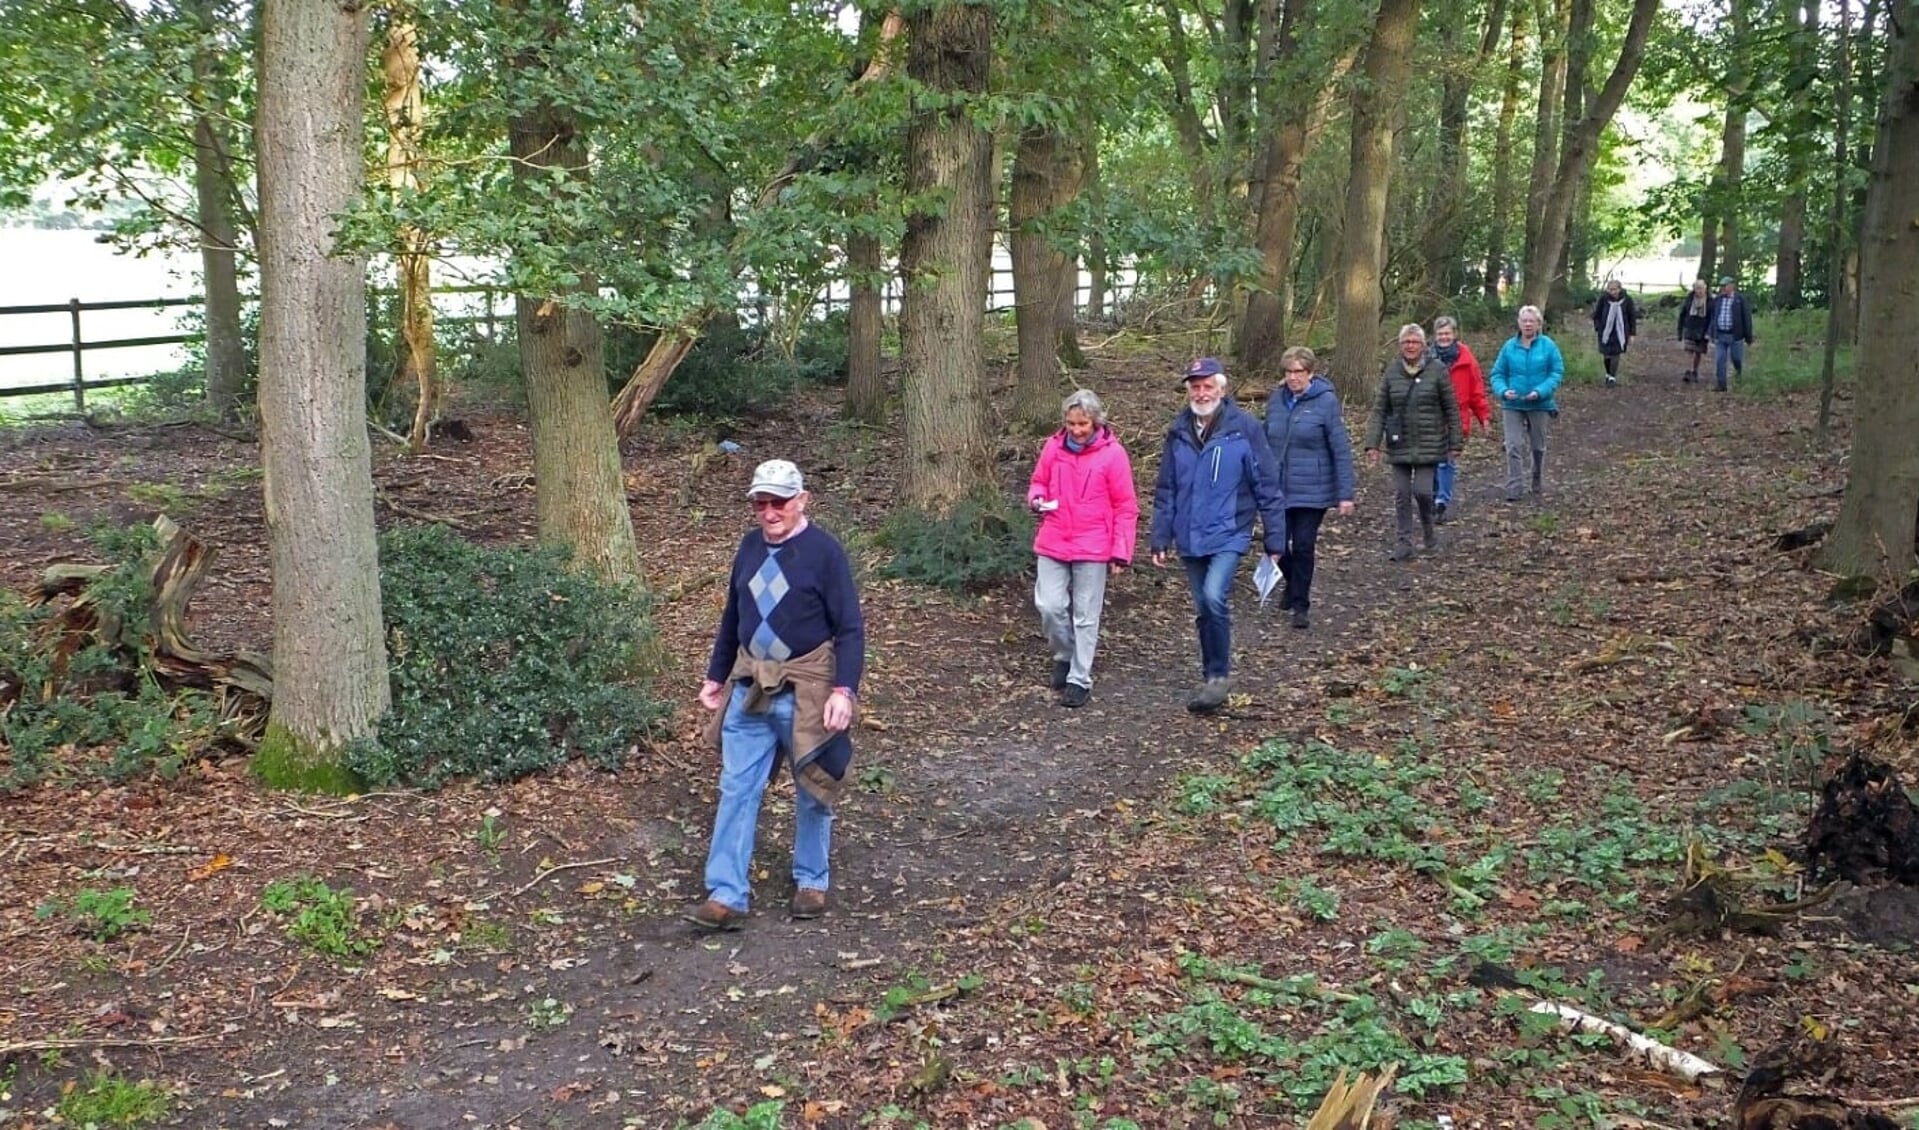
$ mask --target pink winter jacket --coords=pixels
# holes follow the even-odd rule
[[[1040,555],[1064,562],[1103,561],[1130,564],[1134,550],[1139,509],[1130,461],[1123,447],[1108,428],[1100,428],[1082,452],[1074,453],[1066,447],[1064,429],[1047,440],[1031,477],[1027,498],[1029,506],[1039,499],[1058,501],[1058,508],[1039,515],[1034,550]]]

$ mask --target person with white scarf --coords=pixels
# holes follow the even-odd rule
[[[1620,367],[1620,358],[1627,350],[1637,331],[1636,307],[1630,295],[1625,294],[1618,279],[1608,281],[1592,312],[1592,321],[1605,366],[1606,375],[1605,382],[1608,386],[1616,386]]]

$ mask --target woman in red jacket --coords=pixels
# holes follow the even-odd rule
[[[1435,319],[1432,351],[1437,358],[1447,365],[1460,411],[1463,434],[1468,438],[1475,419],[1482,427],[1490,425],[1490,404],[1484,373],[1471,351],[1458,337],[1458,324],[1451,316],[1441,316]],[[1447,522],[1453,497],[1457,471],[1454,461],[1449,458],[1438,465],[1435,488],[1436,522]]]
[[[1030,480],[1026,501],[1039,520],[1033,547],[1039,560],[1034,600],[1054,658],[1051,682],[1065,707],[1081,707],[1088,699],[1107,575],[1131,564],[1139,510],[1130,459],[1107,423],[1100,398],[1090,390],[1080,389],[1063,401],[1063,428],[1047,440]]]

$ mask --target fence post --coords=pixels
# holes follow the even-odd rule
[[[487,340],[489,345],[497,344],[495,305],[494,291],[490,286],[486,286],[482,292],[482,296],[485,308],[485,323]]]
[[[85,415],[85,402],[83,356],[84,350],[81,325],[82,301],[76,297],[71,299],[69,304],[72,332],[73,376],[73,391],[76,413]]]

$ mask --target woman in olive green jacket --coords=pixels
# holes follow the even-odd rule
[[[1463,443],[1461,416],[1447,367],[1426,351],[1426,334],[1419,324],[1404,325],[1399,332],[1399,357],[1387,363],[1367,426],[1366,446],[1370,463],[1377,464],[1382,446],[1394,474],[1397,545],[1391,556],[1397,562],[1413,557],[1413,517],[1416,506],[1425,552],[1432,553],[1439,547],[1434,522],[1434,495],[1436,467],[1448,458],[1457,459]]]

